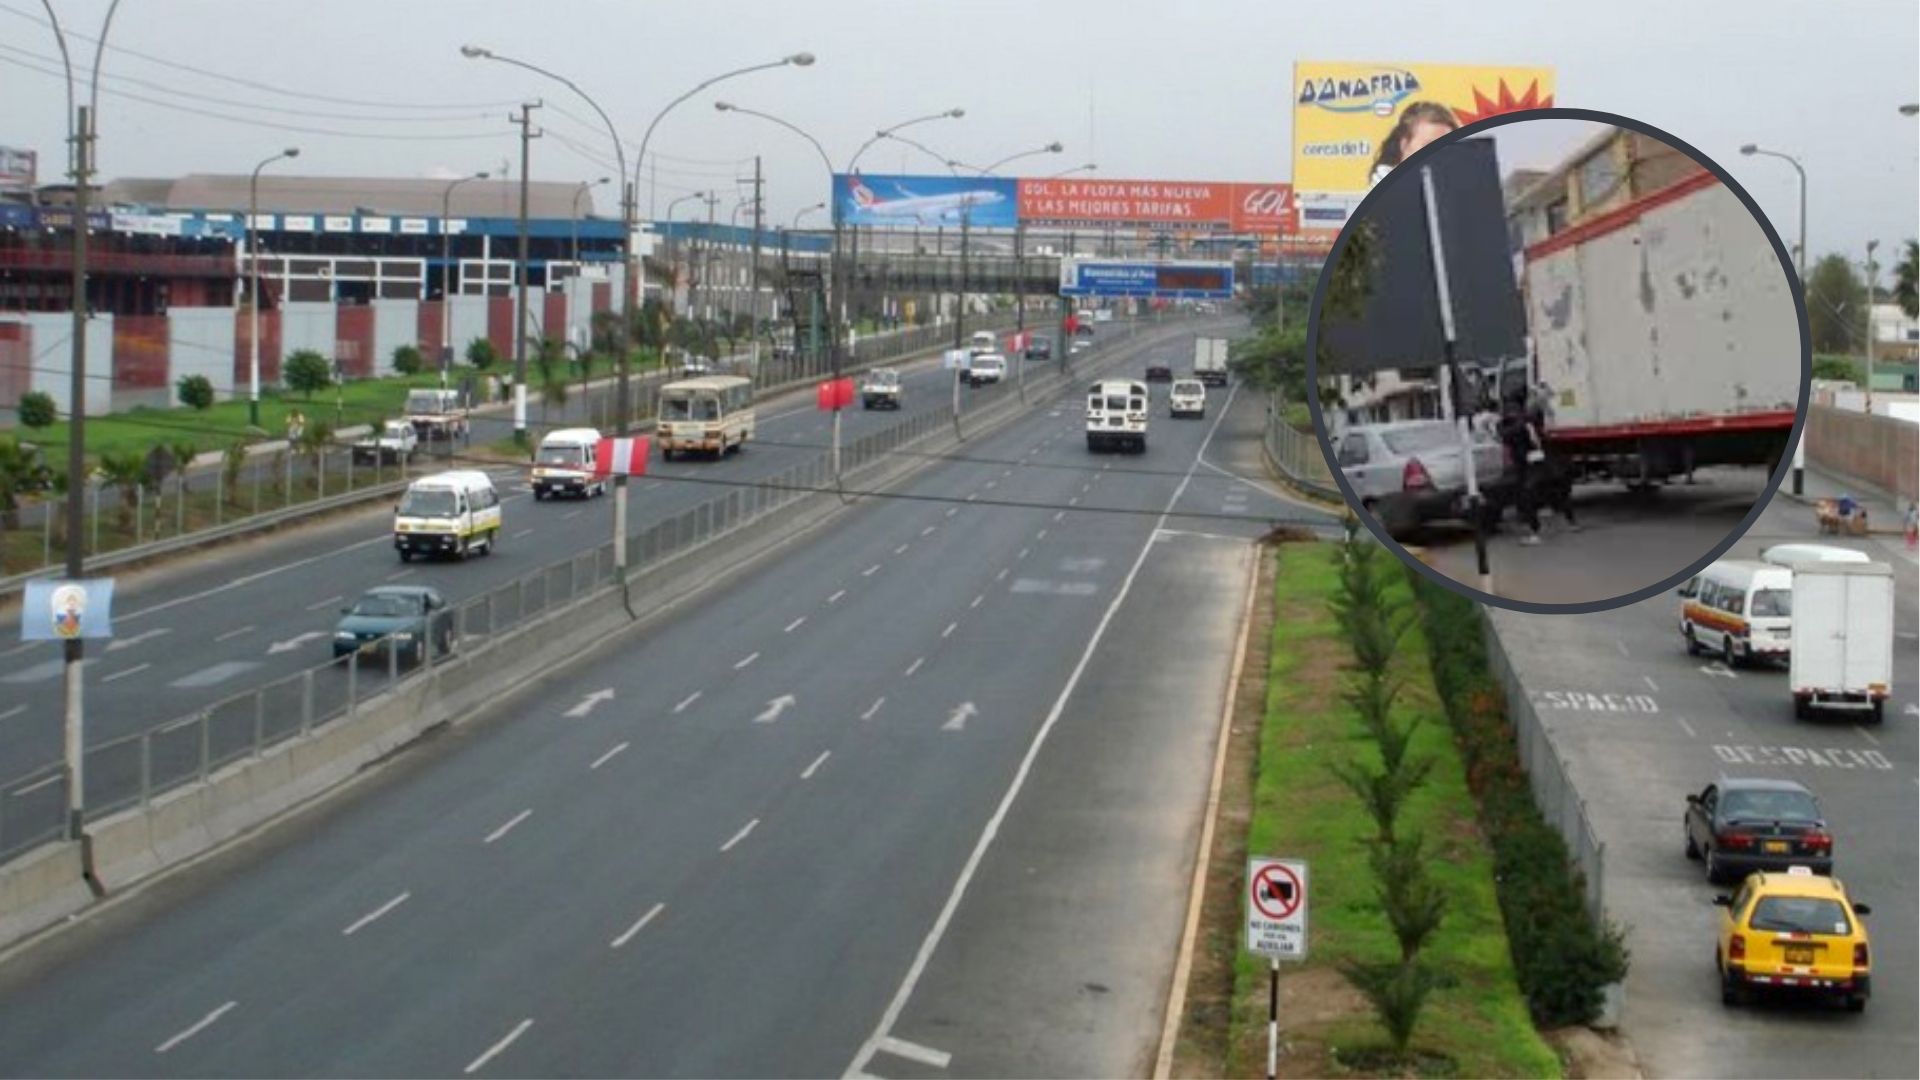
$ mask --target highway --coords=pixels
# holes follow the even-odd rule
[[[432,586],[457,603],[606,542],[612,534],[612,500],[533,502],[522,468],[492,467],[506,502],[501,552],[463,562],[421,561],[401,564],[391,547],[390,507],[374,505],[316,524],[209,551],[206,556],[120,576],[115,593],[115,641],[90,650],[86,688],[87,744],[91,746],[181,718],[240,691],[286,679],[326,661],[339,609],[368,588],[391,582]],[[59,822],[64,794],[54,781],[61,745],[62,663],[56,643],[23,643],[0,651],[0,763],[0,799],[0,855]],[[790,394],[763,407],[757,441],[727,460],[652,461],[648,478],[635,483],[629,517],[634,530],[736,489],[732,485],[769,478],[799,462],[825,455],[830,418],[814,409],[809,394]],[[951,405],[951,377],[929,359],[908,366],[902,410],[852,411],[843,420],[843,442]],[[92,765],[88,805],[111,807],[139,790],[138,744],[124,744]],[[196,736],[185,728],[157,750],[156,779],[198,760]],[[962,411],[1018,393],[1012,383],[962,390]],[[345,700],[345,673],[332,668],[315,681],[317,699]],[[508,438],[511,420],[490,415],[475,421],[475,442]],[[1126,347],[1124,334],[1115,332],[1092,355]],[[289,683],[282,714],[297,715],[298,699]],[[387,677],[377,664],[371,682]]]
[[[1219,389],[1205,421],[1169,421],[1159,387],[1148,453],[1095,458],[1083,446],[1077,387],[901,486],[912,498],[873,499],[697,603],[657,620],[566,674],[533,681],[486,717],[415,749],[307,816],[118,901],[0,969],[0,1071],[8,1075],[838,1075],[1127,1074],[1142,1071],[1159,1033],[1255,537],[1277,520],[1329,523],[1241,475],[1261,424],[1260,404]],[[1119,344],[1122,366],[1144,354]]]
[[[1920,1074],[1920,1049],[1916,1043],[1916,882],[1920,869],[1914,822],[1920,818],[1920,739],[1917,735],[1916,567],[1898,538],[1819,538],[1809,507],[1778,496],[1728,556],[1751,558],[1775,542],[1812,540],[1858,547],[1896,568],[1895,684],[1882,726],[1862,726],[1838,720],[1795,721],[1783,667],[1727,669],[1720,661],[1687,656],[1677,629],[1677,598],[1666,596],[1605,613],[1568,617],[1495,612],[1492,619],[1607,848],[1604,881],[1608,910],[1627,927],[1632,959],[1623,1021],[1650,1076],[1835,1076],[1908,1077]],[[1731,887],[1707,885],[1701,865],[1683,857],[1683,799],[1718,778],[1756,775],[1798,780],[1819,796],[1836,837],[1835,870],[1857,900],[1872,905],[1873,997],[1863,1015],[1783,1003],[1724,1008],[1712,959],[1719,912],[1710,900]],[[1695,542],[1717,525],[1700,521]]]

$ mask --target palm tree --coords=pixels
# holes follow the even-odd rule
[[[19,529],[18,511],[20,495],[45,485],[49,477],[48,469],[40,460],[38,449],[29,448],[12,436],[0,436],[0,525],[9,530]]]
[[[564,346],[556,339],[542,338],[536,342],[534,362],[541,378],[541,420],[543,428],[548,426],[548,410],[550,406],[564,407],[568,399],[567,375]]]
[[[1910,240],[1905,243],[1902,257],[1896,268],[1895,298],[1909,318],[1920,316],[1920,241]]]
[[[145,457],[136,451],[102,453],[100,457],[98,471],[103,483],[113,485],[120,495],[121,503],[117,516],[118,527],[124,532],[133,532],[133,517],[137,510],[140,489],[145,485],[148,473]]]
[[[178,510],[179,520],[184,523],[186,513],[188,472],[197,453],[197,448],[191,440],[181,439],[171,443],[168,448],[172,457],[173,469],[176,480],[176,498],[179,504]]]

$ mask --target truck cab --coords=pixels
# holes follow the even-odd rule
[[[860,389],[863,409],[876,409],[880,408],[897,409],[901,408],[901,383],[899,373],[891,368],[874,368],[867,373],[861,384]]]
[[[421,388],[409,390],[406,401],[406,419],[423,441],[463,439],[468,433],[468,412],[460,393],[450,389]]]

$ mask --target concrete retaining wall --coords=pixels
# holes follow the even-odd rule
[[[1903,502],[1920,498],[1920,426],[1891,418],[1810,404],[1804,434],[1807,460],[1835,473],[1864,480]]]

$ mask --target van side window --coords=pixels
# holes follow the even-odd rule
[[[1746,597],[1743,592],[1729,590],[1729,595],[1724,609],[1733,614],[1744,614]]]

